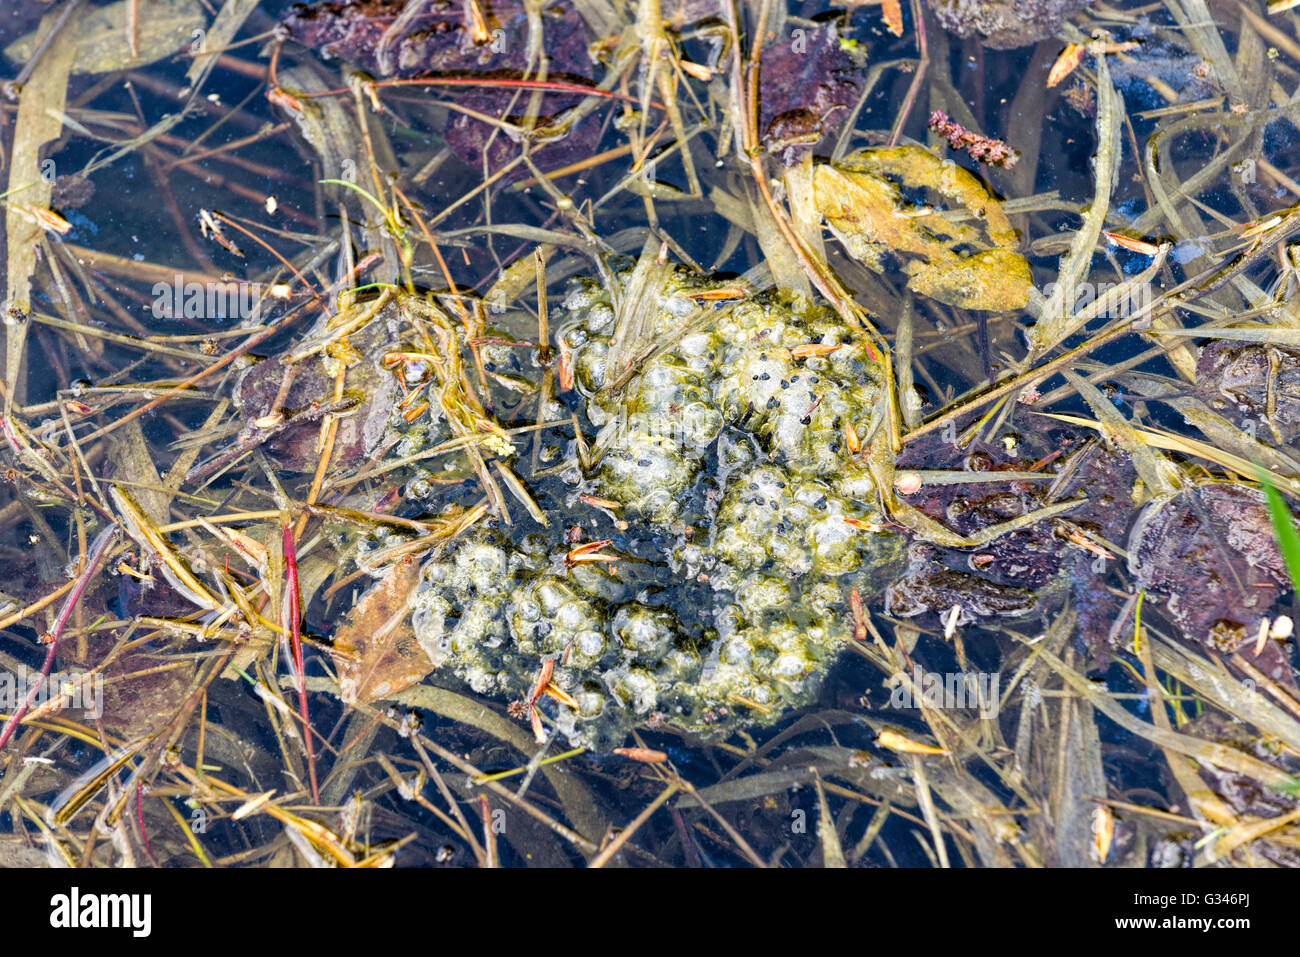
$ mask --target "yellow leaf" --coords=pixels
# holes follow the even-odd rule
[[[900,38],[903,34],[903,21],[900,0],[884,0],[882,7],[882,17],[892,35]]]
[[[903,753],[931,755],[941,755],[949,753],[946,749],[914,741],[896,732],[889,730],[885,730],[880,732],[876,740],[879,745]]]
[[[1058,57],[1051,68],[1046,84],[1048,88],[1054,87],[1069,75],[1079,64],[1085,51],[1084,45],[1076,43],[1070,43]]]

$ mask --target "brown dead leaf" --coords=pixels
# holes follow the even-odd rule
[[[407,601],[419,578],[420,564],[413,560],[397,562],[386,571],[383,577],[362,596],[335,635],[332,655],[338,672],[341,695],[346,705],[367,704],[394,695],[418,683],[433,670],[432,664],[417,642],[409,618]]]

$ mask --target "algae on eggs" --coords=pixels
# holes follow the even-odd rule
[[[848,594],[876,594],[902,566],[901,539],[884,530],[874,482],[849,446],[868,440],[880,423],[880,372],[863,344],[832,310],[778,290],[757,294],[644,258],[614,292],[588,279],[575,280],[557,336],[569,362],[594,461],[573,493],[619,504],[618,515],[595,529],[603,562],[575,560],[560,523],[516,541],[484,529],[450,545],[426,564],[411,602],[415,635],[441,674],[453,673],[481,694],[527,699],[546,658],[554,661],[548,712],[570,742],[598,749],[619,745],[629,729],[647,721],[707,734],[764,724],[814,700],[827,670],[853,635]]]

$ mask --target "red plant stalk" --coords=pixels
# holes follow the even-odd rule
[[[393,77],[371,82],[367,85],[377,88],[417,85],[514,88],[558,92],[617,100],[635,104],[641,103],[638,98],[629,94],[605,90],[598,86],[564,81],[505,77],[487,75],[435,76]],[[277,44],[272,51],[268,72],[268,95],[283,91],[277,76],[278,58],[282,44]],[[294,91],[289,100],[337,96],[352,93],[351,86],[316,92]],[[649,106],[661,110],[665,109],[664,104],[650,99]]]
[[[152,850],[150,841],[146,829],[142,805],[143,792],[142,787],[142,782],[137,779],[136,786],[136,800],[137,816],[143,844],[145,850],[151,861],[155,867],[161,867]]]
[[[301,635],[301,616],[296,551],[292,526],[286,525],[283,530],[283,547],[286,569],[289,611],[288,634],[293,667],[298,691],[300,713],[303,724],[303,738],[306,750],[311,788],[314,802],[319,803],[319,793],[314,758],[314,748],[309,717],[305,681],[305,674]]]
[[[0,750],[4,747],[33,703],[49,676],[56,653],[59,639],[84,591],[113,539],[119,526],[115,522],[109,524],[95,539],[74,587],[65,599],[52,629],[41,637],[47,648],[47,654],[41,669],[41,681],[31,686],[24,701],[0,732]]]

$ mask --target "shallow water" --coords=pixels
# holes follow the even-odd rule
[[[12,781],[26,755],[50,756],[0,809],[0,852],[24,863],[52,854],[107,865],[125,858],[104,836],[119,827],[135,866],[200,864],[168,801],[214,863],[230,866],[365,857],[400,838],[399,866],[472,865],[489,853],[482,833],[467,841],[435,782],[421,779],[423,805],[400,791],[435,769],[468,819],[487,813],[502,864],[576,864],[596,853],[600,824],[626,825],[667,787],[680,788],[615,858],[625,864],[821,866],[842,853],[853,866],[1097,865],[1098,797],[1117,807],[1106,865],[1190,862],[1201,815],[1153,741],[1147,666],[1166,690],[1166,717],[1187,741],[1240,737],[1254,759],[1290,775],[1295,719],[1255,693],[1295,694],[1292,644],[1282,636],[1251,657],[1260,621],[1288,611],[1292,594],[1258,492],[1231,514],[1190,493],[1176,500],[1181,529],[1143,547],[1185,561],[1188,575],[1128,556],[1140,508],[1183,485],[1256,480],[1241,463],[1257,459],[1293,494],[1289,269],[1295,126],[1270,97],[1295,87],[1294,46],[1228,22],[1184,40],[1165,8],[1141,7],[1105,20],[1116,47],[1047,89],[1047,73],[1077,28],[1017,49],[993,51],[926,18],[929,67],[904,119],[921,32],[910,7],[896,35],[876,5],[844,12],[807,3],[772,12],[762,64],[758,173],[736,149],[734,75],[724,11],[664,3],[682,72],[653,82],[630,66],[571,132],[499,176],[519,146],[480,118],[493,109],[526,124],[528,89],[397,84],[348,90],[350,68],[271,32],[290,5],[262,2],[193,97],[187,54],[68,81],[64,136],[39,154],[59,228],[24,232],[12,201],[8,241],[41,243],[29,299],[15,303],[13,248],[7,300],[27,317],[8,327],[10,444],[0,502],[6,587],[0,665],[23,678],[40,668],[58,605],[12,616],[71,579],[110,514],[124,529],[59,638],[56,672],[89,676],[98,700],[21,727],[0,756]],[[288,565],[296,564],[308,678],[337,675],[341,635],[364,654],[413,586],[383,577],[399,553],[423,563],[447,509],[489,506],[477,524],[521,548],[543,532],[500,468],[509,467],[551,523],[544,551],[610,538],[641,603],[699,620],[722,586],[679,588],[668,553],[692,537],[667,518],[578,501],[615,497],[578,462],[598,436],[593,385],[564,386],[572,276],[627,277],[644,249],[750,296],[774,284],[824,303],[813,261],[842,282],[904,369],[893,425],[863,412],[849,447],[898,431],[896,501],[882,532],[912,549],[887,582],[836,576],[843,651],[788,709],[741,698],[717,735],[648,712],[618,723],[619,743],[660,753],[610,754],[611,740],[555,735],[543,753],[564,756],[538,773],[525,701],[536,661],[516,656],[510,694],[422,664],[411,640],[391,652],[425,690],[345,704],[329,683],[293,691]],[[976,206],[894,174],[890,204],[857,247],[851,227],[822,228],[804,155],[820,166],[888,142],[898,133],[979,176]],[[606,36],[591,28],[603,6],[548,12],[548,52],[565,89],[536,95],[539,116],[575,107],[584,87],[640,56],[635,11],[613,3]],[[1035,286],[1025,307],[994,312],[941,290],[993,242],[976,228],[1000,199]],[[1257,316],[1272,351],[1235,386],[1199,352],[1206,339],[1143,335],[1149,322],[1185,327]],[[479,47],[432,41],[442,79],[473,77],[475,56],[516,71],[530,41],[526,21],[505,4]],[[354,317],[393,284],[434,292],[447,327],[394,308],[343,346],[318,321],[325,312]],[[1113,99],[1116,172],[1096,250],[1069,256],[1095,196],[1098,88]],[[1044,342],[1043,304],[1071,257],[1077,266],[1067,314],[1137,276],[1121,301]],[[985,165],[926,130],[931,109],[1023,154],[1009,170]],[[917,529],[924,517],[968,536],[1073,496],[1089,498],[1082,509],[959,548]],[[447,369],[389,353],[431,353],[459,336],[455,383],[481,411],[438,413]],[[239,348],[310,371],[260,380],[239,357],[161,400],[160,395]],[[495,427],[512,445],[403,463],[395,460]],[[26,4],[0,20],[0,48],[35,28],[44,4]],[[791,455],[739,418],[721,431],[774,461]],[[1211,782],[1232,813],[1270,816],[1240,795],[1256,777]],[[1038,367],[1083,344],[1071,371],[1096,379],[1099,393]],[[541,349],[533,249],[544,242],[548,339]],[[332,41],[382,76],[371,32]],[[243,800],[272,789],[293,811],[230,816]],[[1291,862],[1286,836],[1268,848],[1239,848],[1234,863]],[[393,585],[394,608],[353,609],[369,584]],[[1019,376],[1004,402],[963,405],[963,397]],[[1155,309],[1178,284],[1215,287],[1176,309]],[[188,115],[144,144],[117,149],[184,105]],[[555,838],[520,801],[573,827],[581,839]],[[4,102],[6,155],[30,119]],[[121,757],[111,785],[83,793],[88,772]],[[296,734],[300,707],[309,708],[315,743],[308,758]],[[697,452],[707,485],[723,454],[713,445]],[[1233,694],[1196,681],[1198,667],[1218,668]],[[332,840],[304,838],[296,814],[330,828]],[[1188,816],[1186,827],[1143,816],[1134,804]],[[1207,166],[1192,203],[1167,199]],[[1249,722],[1239,734],[1208,726],[1225,712]],[[310,44],[318,23],[296,14],[290,31]],[[317,435],[342,422],[323,469]],[[958,471],[1015,477],[943,485]],[[1150,445],[1156,430],[1205,443]],[[569,705],[542,697],[546,727]],[[819,839],[817,821],[834,816],[838,840]],[[47,51],[23,95],[56,66]],[[283,92],[267,97],[271,53]],[[1270,782],[1268,811],[1291,808]],[[474,777],[517,770],[492,789]],[[749,37],[762,5],[742,6]],[[176,0],[176,18],[210,16]],[[1137,608],[1149,648],[1132,642]],[[412,720],[434,751],[412,746]],[[464,24],[459,4],[437,22]],[[11,167],[9,189],[33,188]],[[287,561],[282,526],[297,530]]]

